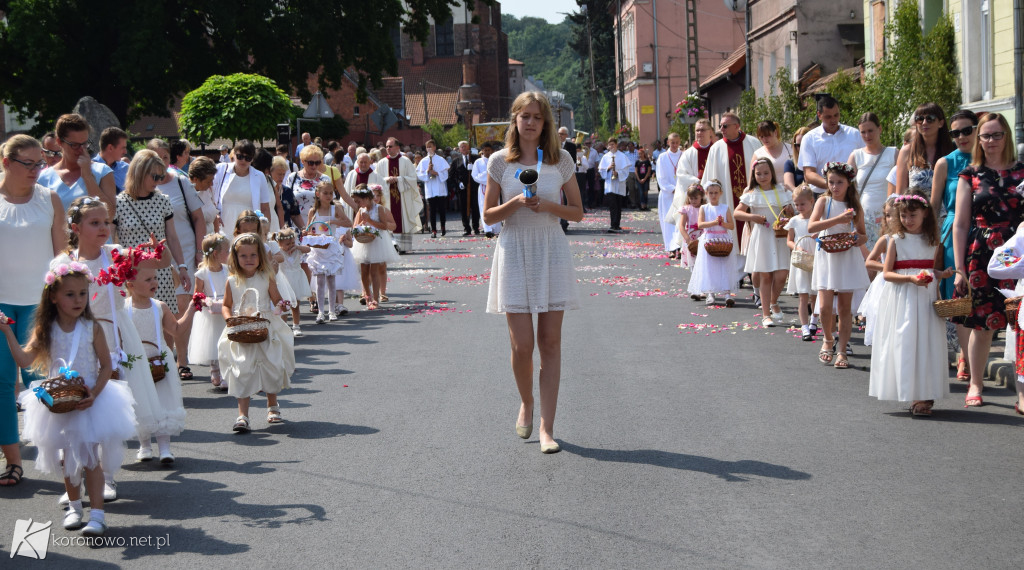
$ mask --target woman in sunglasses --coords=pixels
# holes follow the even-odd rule
[[[244,139],[237,143],[234,149],[235,162],[218,164],[218,171],[213,182],[214,198],[220,212],[223,227],[232,229],[239,214],[246,210],[261,211],[269,220],[271,215],[270,205],[272,201],[272,194],[264,174],[250,166],[257,152],[254,144]]]
[[[915,110],[912,118],[917,132],[912,138],[910,144],[901,149],[896,163],[897,174],[896,193],[901,194],[911,187],[932,188],[934,166],[938,159],[947,155],[954,150],[955,146],[949,136],[949,130],[943,110],[937,104],[929,102],[921,105]]]
[[[969,165],[960,172],[956,195],[953,235],[955,267],[956,271],[954,298],[968,295],[968,282],[971,286],[972,312],[966,317],[958,317],[953,320],[971,330],[967,346],[970,378],[970,385],[965,401],[965,407],[981,406],[984,374],[994,332],[1007,326],[1004,298],[999,289],[1014,289],[1014,279],[997,279],[989,277],[987,271],[994,250],[1011,237],[1024,220],[1024,197],[1019,187],[1024,181],[1024,164],[1016,160],[1012,129],[1004,117],[997,113],[987,113],[978,122],[978,142],[973,149]]]
[[[300,151],[301,169],[286,176],[282,188],[282,200],[286,217],[291,220],[293,225],[300,230],[306,227],[306,215],[314,205],[316,189],[321,183],[330,183],[330,178],[325,174],[320,172],[320,167],[323,163],[323,151],[318,147],[309,143]]]
[[[89,146],[90,127],[85,118],[77,114],[65,114],[58,118],[55,131],[62,155],[59,161],[39,174],[37,183],[56,192],[61,200],[65,211],[74,199],[84,196],[95,196],[107,203],[109,209],[113,211],[115,207],[116,188],[112,168],[101,162],[93,162]]]
[[[950,136],[958,148],[937,161],[935,165],[931,196],[930,200],[933,211],[939,213],[940,227],[940,236],[944,250],[944,260],[943,267],[954,267],[953,229],[955,207],[960,173],[968,164],[977,139],[977,129],[978,117],[972,110],[960,110],[950,118]],[[957,379],[966,381],[970,379],[968,352],[969,329],[957,323],[955,327],[961,350],[958,358]],[[953,298],[954,278],[949,278],[940,282],[940,291],[943,299]]]

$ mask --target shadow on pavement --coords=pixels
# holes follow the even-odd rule
[[[290,438],[311,440],[350,435],[369,435],[379,433],[379,429],[370,427],[318,421],[295,421],[282,424],[274,427],[274,433],[285,435]]]
[[[200,529],[186,528],[175,525],[144,525],[129,527],[111,527],[103,539],[107,541],[114,540],[117,547],[121,547],[120,538],[129,543],[134,539],[137,545],[124,547],[122,552],[124,560],[135,560],[145,557],[160,555],[170,555],[191,552],[205,556],[214,555],[230,555],[248,552],[251,547],[247,544],[235,544],[217,538]],[[157,540],[166,541],[159,549],[156,544]]]
[[[752,460],[724,461],[700,456],[655,450],[614,450],[583,447],[559,441],[560,446],[564,451],[587,458],[595,460],[649,465],[705,473],[716,476],[726,481],[740,482],[749,480],[739,475],[754,475],[779,479],[794,480],[807,480],[811,478],[810,474],[794,470],[785,466]]]

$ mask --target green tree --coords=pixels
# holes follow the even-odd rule
[[[463,140],[470,140],[470,134],[467,128],[463,124],[459,123],[455,124],[451,128],[447,128],[436,119],[433,119],[421,127],[424,131],[428,132],[440,148],[453,148],[457,147],[458,143]]]
[[[272,79],[286,91],[308,99],[310,74],[316,74],[320,90],[341,87],[344,69],[354,68],[359,76],[359,97],[364,98],[367,84],[379,85],[383,75],[397,73],[397,62],[389,32],[399,26],[416,41],[426,41],[432,20],[447,21],[457,0],[394,0],[327,2],[308,0],[173,0],[150,2],[106,2],[63,0],[0,0],[0,62],[0,98],[24,117],[39,116],[41,131],[50,127],[57,116],[70,110],[81,96],[91,95],[109,107],[124,125],[144,114],[167,115],[174,98],[198,85],[208,77],[240,72],[261,74]]]
[[[770,77],[770,93],[759,98],[754,90],[746,90],[742,93],[740,102],[737,108],[737,113],[740,117],[743,130],[748,133],[754,133],[758,123],[764,120],[774,120],[780,127],[783,137],[789,136],[797,129],[808,124],[815,116],[814,109],[805,105],[799,93],[799,86],[789,79],[790,70],[780,67],[775,74]]]
[[[589,127],[583,130],[599,131],[602,125],[610,131],[616,123],[615,75],[616,62],[615,55],[615,19],[612,8],[615,4],[615,0],[577,0],[582,8],[569,17],[572,24],[572,38],[569,45],[582,61],[583,71],[576,81],[586,94],[581,100],[581,107],[576,109],[575,115],[578,122]],[[600,125],[592,125],[589,89],[590,82],[589,51],[591,39],[593,46],[596,91],[595,95],[597,110],[593,113],[599,117]],[[587,33],[587,20],[588,14],[590,19],[590,34]]]
[[[216,75],[209,78],[198,88],[186,94],[182,101],[179,122],[181,130],[185,137],[199,141],[210,141],[220,137],[233,140],[246,139],[257,141],[273,136],[278,123],[289,121],[297,115],[296,110],[286,93],[267,77],[240,73],[227,76]]]

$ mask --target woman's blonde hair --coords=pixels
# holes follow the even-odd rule
[[[551,164],[558,164],[561,157],[561,148],[557,137],[556,128],[550,104],[546,96],[540,92],[532,91],[526,91],[517,96],[511,107],[510,114],[510,124],[505,136],[505,147],[508,151],[505,157],[506,162],[517,162],[522,158],[519,146],[519,135],[517,125],[517,115],[526,107],[533,103],[537,103],[544,120],[544,125],[540,134],[539,145],[544,154],[544,163]]]
[[[144,183],[146,177],[157,171],[166,172],[167,166],[154,151],[146,149],[138,151],[132,159],[126,176],[124,192],[129,196],[133,198],[138,198],[139,189],[143,187]]]
[[[1004,144],[1002,154],[1000,158],[1001,163],[1012,165],[1016,163],[1015,147],[1013,137],[1013,131],[1004,116],[999,113],[985,113],[980,118],[976,128],[979,133],[982,126],[989,122],[996,121],[1000,124],[1004,132],[1003,139]],[[976,167],[985,166],[986,160],[980,137],[977,141],[973,150],[970,165]]]
[[[799,152],[799,148],[795,141],[798,136],[802,137],[806,135],[811,129],[807,127],[800,127],[795,131],[791,140],[793,145],[792,154],[792,160],[795,166],[798,164]]]
[[[23,134],[17,134],[9,138],[0,148],[0,155],[4,158],[14,158],[23,150],[35,148],[42,148],[41,143],[36,139],[30,136]]]
[[[314,145],[310,144],[303,147],[299,155],[301,161],[304,162],[311,160],[323,160],[323,153],[321,149]]]
[[[284,157],[280,156],[274,156],[272,160],[270,171],[272,172],[276,170],[283,170],[287,172],[289,170],[289,166],[287,161]]]

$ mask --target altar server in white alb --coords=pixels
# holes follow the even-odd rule
[[[427,199],[432,238],[437,238],[437,219],[440,218],[441,236],[446,235],[446,220],[447,198],[448,192],[446,183],[450,166],[447,161],[436,153],[438,144],[432,139],[424,144],[427,154],[417,165],[417,178],[424,183],[424,194]]]
[[[678,258],[679,245],[674,245],[676,230],[674,221],[676,216],[672,214],[672,206],[674,199],[676,184],[676,172],[683,153],[680,147],[680,136],[676,133],[671,133],[668,137],[669,149],[661,153],[658,158],[655,172],[659,188],[658,205],[658,216],[662,230],[665,250],[671,253],[671,259]]]
[[[473,180],[478,183],[478,201],[481,214],[481,222],[486,237],[493,237],[500,233],[502,223],[498,221],[495,225],[490,225],[483,221],[483,211],[485,208],[485,203],[484,199],[486,190],[487,178],[487,166],[489,158],[493,151],[493,145],[489,142],[484,142],[480,149],[480,157],[474,162],[471,174]]]
[[[610,213],[610,226],[609,233],[617,233],[623,231],[620,225],[622,206],[626,199],[626,181],[632,165],[624,153],[618,150],[618,141],[613,137],[607,140],[607,151],[603,156],[598,168],[599,174],[604,181],[604,190],[605,198],[609,205]]]

